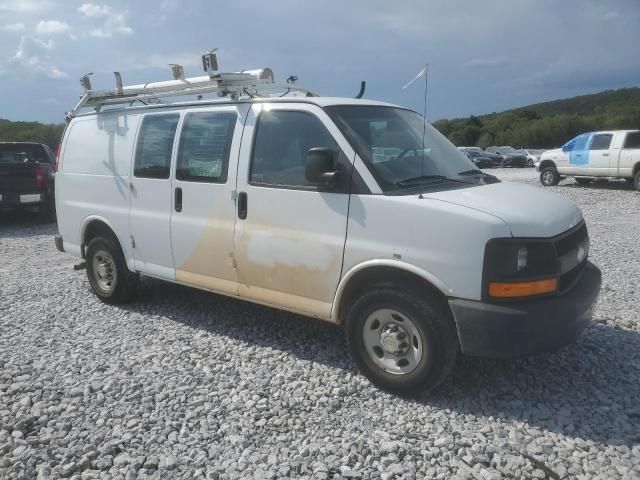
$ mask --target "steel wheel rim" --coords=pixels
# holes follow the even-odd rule
[[[363,331],[363,343],[369,357],[377,367],[388,373],[396,375],[405,375],[416,369],[424,354],[424,347],[422,338],[414,322],[407,316],[394,309],[385,308],[374,311],[365,319]]]
[[[552,172],[548,171],[547,171],[543,173],[543,181],[548,184],[552,183],[553,179],[553,175]]]
[[[93,275],[99,289],[107,294],[111,293],[115,287],[117,279],[117,273],[114,261],[111,255],[107,252],[103,250],[98,250],[94,255],[92,261],[93,271]]]

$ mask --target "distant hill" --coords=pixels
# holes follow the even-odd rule
[[[623,129],[640,128],[640,88],[625,88],[530,105],[503,112],[452,120],[445,119],[434,122],[434,126],[451,140],[456,146],[479,146],[483,148],[494,145],[510,145],[516,147],[545,148],[553,148],[561,145],[578,134],[588,131],[608,129]]]
[[[13,122],[9,120],[0,119],[0,141],[26,141],[46,144],[55,152],[60,141],[64,127],[64,124],[44,124],[37,122]]]

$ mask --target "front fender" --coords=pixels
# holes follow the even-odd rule
[[[362,262],[351,268],[342,278],[337,288],[331,310],[331,320],[337,323],[339,321],[338,316],[339,306],[347,286],[354,276],[360,272],[369,268],[380,267],[389,267],[415,275],[425,280],[431,284],[445,296],[450,296],[453,291],[448,285],[439,278],[431,273],[414,265],[399,260],[389,259],[373,259]]]

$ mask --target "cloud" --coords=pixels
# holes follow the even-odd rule
[[[621,17],[620,16],[619,12],[615,11],[609,11],[602,16],[602,20],[606,21],[619,19]]]
[[[96,18],[103,17],[107,16],[111,14],[111,7],[107,5],[99,5],[90,3],[86,3],[81,5],[78,9],[78,11],[88,17],[92,17]]]
[[[502,67],[506,66],[510,63],[508,58],[504,56],[500,56],[496,57],[476,58],[470,60],[461,65],[465,68],[479,68]]]
[[[53,40],[46,41],[30,35],[23,35],[20,40],[19,46],[14,56],[9,59],[9,63],[21,70],[30,75],[43,75],[52,79],[59,79],[68,77],[67,73],[58,68],[53,62],[50,53],[54,47]]]
[[[0,28],[1,31],[8,32],[20,32],[24,31],[26,27],[25,26],[24,24],[19,22],[20,23],[9,24],[4,26]]]
[[[51,2],[47,0],[0,0],[0,11],[4,11],[20,13],[30,13],[41,12],[50,8],[51,6]]]
[[[37,25],[36,32],[42,34],[51,34],[64,33],[72,28],[67,23],[55,20],[48,20],[46,21],[40,21]]]
[[[127,24],[125,14],[116,14],[108,17],[103,26],[90,32],[91,36],[99,38],[110,38],[116,35],[129,35],[133,33],[133,29]]]

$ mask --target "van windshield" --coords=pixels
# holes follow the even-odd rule
[[[468,186],[486,182],[485,176],[464,153],[460,151],[417,113],[401,108],[381,106],[349,106],[331,106],[326,109],[361,157],[367,164],[385,193],[390,192],[400,193],[410,189],[441,188]]]

